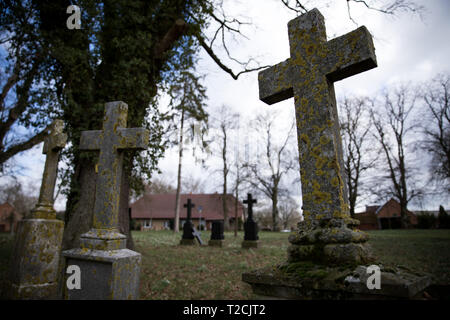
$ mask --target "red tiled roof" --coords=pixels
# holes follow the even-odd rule
[[[173,219],[175,215],[175,194],[146,194],[130,205],[131,211],[131,217],[134,219],[146,219]],[[192,209],[192,218],[196,219],[200,217],[199,207],[201,210],[201,218],[208,220],[223,220],[222,194],[180,194],[180,219],[185,219],[187,216],[187,210],[184,206],[187,202],[189,197],[196,206]],[[233,218],[235,214],[234,209],[235,204],[233,195],[227,195],[228,201],[227,209],[229,218]],[[242,215],[244,208],[240,200],[238,203],[238,217],[242,217]]]
[[[366,212],[358,213],[356,216],[362,223],[368,221],[374,221],[375,217],[382,218],[387,218],[400,217],[400,213],[401,209],[398,201],[392,198],[383,205],[379,206],[366,206]],[[407,209],[407,215],[411,218],[411,223],[416,224],[417,222],[417,218],[415,214]]]
[[[383,218],[400,217],[400,210],[401,212],[400,204],[399,202],[392,198],[382,206],[381,207],[377,209],[376,214],[377,214],[379,218]],[[410,216],[414,216],[414,215],[411,211],[407,210],[407,214]]]

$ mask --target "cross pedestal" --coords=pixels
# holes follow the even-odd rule
[[[224,236],[224,225],[223,221],[213,221],[212,224],[211,237],[208,243],[209,246],[221,247],[223,246]]]
[[[44,142],[43,152],[46,156],[45,165],[38,203],[31,213],[30,217],[19,221],[18,230],[16,234],[13,255],[10,268],[10,299],[58,299],[58,289],[60,254],[64,225],[62,221],[56,219],[56,214],[53,208],[53,197],[60,151],[66,144],[67,136],[63,131],[63,120],[56,120],[52,123],[49,135]]]
[[[258,227],[257,223],[253,220],[253,212],[252,208],[254,203],[257,203],[257,200],[252,198],[252,195],[248,192],[247,199],[242,202],[248,205],[248,213],[247,218],[244,224],[244,240],[242,243],[242,248],[258,248]]]
[[[352,281],[352,292],[345,281],[356,275],[354,268],[373,261],[370,249],[366,242],[369,236],[356,228],[360,221],[351,218],[348,211],[348,198],[346,189],[341,141],[334,88],[334,82],[376,67],[376,57],[371,35],[364,26],[340,37],[327,41],[324,18],[316,8],[288,22],[290,49],[290,58],[259,73],[260,100],[272,104],[294,96],[298,144],[304,221],[300,222],[297,233],[289,237],[288,260],[286,264],[261,272],[257,271],[243,275],[243,280],[251,284],[255,292],[300,298],[338,298],[360,292],[367,293],[366,282]],[[410,287],[419,290],[425,282],[416,279]],[[381,290],[368,292],[381,296],[389,296],[389,292]],[[399,286],[406,285],[399,273],[395,284]],[[392,275],[384,272],[384,279],[391,279]]]
[[[148,130],[141,128],[126,128],[126,123],[128,107],[123,101],[106,103],[103,130],[84,131],[81,136],[79,149],[89,151],[99,151],[98,173],[94,207],[93,228],[80,237],[81,247],[69,250],[63,252],[66,268],[71,265],[79,265],[81,272],[81,289],[65,289],[65,299],[137,299],[139,295],[139,280],[141,256],[140,254],[126,248],[126,236],[118,232],[118,212],[123,161],[123,151],[131,149],[137,149],[142,150],[148,147],[149,134]]]

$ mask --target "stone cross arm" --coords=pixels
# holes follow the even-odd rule
[[[252,194],[248,193],[247,195],[247,199],[242,202],[245,204],[249,204],[247,205],[252,206],[253,203],[257,203],[257,200],[255,199],[253,199]]]
[[[330,54],[326,56],[323,62],[325,71],[329,80],[335,82],[371,69],[377,67],[377,62],[372,37],[370,33],[365,26],[362,26],[351,32],[327,42],[327,50]],[[331,53],[336,52],[336,54]]]
[[[334,82],[371,69],[377,67],[375,52],[372,37],[366,27],[362,26],[356,30],[334,39],[320,42],[315,46],[307,47],[305,55],[310,50],[311,57],[304,57],[303,52],[296,52],[297,56],[292,57],[292,49],[290,58],[258,73],[260,100],[268,104],[273,104],[295,96],[293,88],[296,87],[298,94],[312,89],[304,82],[304,78],[313,73],[317,73],[322,76],[326,76],[329,81]],[[303,40],[300,36],[299,43]],[[291,47],[295,46],[291,43]]]
[[[117,137],[115,145],[116,149],[134,149],[143,150],[147,148],[149,139],[149,133],[147,129],[141,128],[117,128]],[[100,150],[102,142],[103,135],[102,130],[93,130],[89,131],[82,131],[79,147],[80,150],[91,151],[96,151]]]

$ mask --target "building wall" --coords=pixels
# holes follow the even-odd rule
[[[170,219],[152,219],[151,222],[151,227],[145,227],[146,221],[148,225],[148,223],[151,221],[148,219],[136,219],[134,220],[140,223],[140,231],[145,231],[156,230],[154,231],[163,230],[168,230],[168,229],[165,225],[165,224],[170,227]],[[211,230],[212,226],[212,225],[211,221],[206,221],[202,220],[202,224],[206,226],[206,230]],[[199,225],[200,223],[199,219],[193,219],[192,221],[194,225],[194,226],[197,230],[201,230],[200,229]],[[182,227],[184,223],[183,219],[181,222],[180,220],[180,228],[182,231]]]
[[[365,231],[372,230],[378,230],[379,228],[377,224],[369,223],[363,223],[359,225],[358,229]]]

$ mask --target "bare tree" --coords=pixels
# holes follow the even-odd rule
[[[148,185],[145,186],[145,193],[148,194],[156,194],[171,193],[175,193],[176,189],[175,188],[171,183],[167,182],[165,178],[161,177],[162,178],[153,178]]]
[[[180,196],[182,185],[182,166],[183,152],[185,148],[185,138],[186,134],[190,138],[192,142],[199,142],[202,149],[206,147],[203,137],[206,133],[207,127],[208,116],[204,110],[206,94],[203,86],[200,82],[201,78],[189,72],[181,72],[181,78],[177,84],[171,86],[168,92],[171,98],[170,105],[174,108],[175,112],[172,116],[174,123],[175,132],[178,132],[178,141],[174,143],[178,145],[178,162],[177,185],[176,192],[175,211],[174,232],[179,232],[180,202]],[[186,131],[185,125],[187,121],[189,125]]]
[[[228,212],[228,205],[229,201],[227,195],[229,186],[228,181],[233,159],[228,158],[231,131],[237,129],[238,114],[230,111],[230,107],[223,105],[218,110],[217,116],[213,117],[214,136],[212,139],[215,143],[216,148],[215,153],[220,154],[222,165],[221,173],[222,179],[222,204],[224,215],[224,229],[229,232],[230,226]]]
[[[352,97],[354,98],[345,97],[339,105],[341,110],[340,115],[340,124],[343,143],[344,155],[344,166],[349,199],[349,210],[352,217],[354,217],[356,205],[358,198],[361,194],[361,188],[362,181],[367,170],[373,168],[378,158],[376,150],[373,146],[373,142],[370,132],[372,125],[370,119],[370,115],[368,111],[368,99],[363,97]]]
[[[407,206],[411,199],[421,194],[420,189],[411,187],[414,182],[412,178],[414,172],[412,168],[409,164],[408,141],[409,136],[412,132],[413,127],[410,120],[411,115],[416,103],[417,97],[417,92],[412,88],[404,85],[394,89],[392,92],[386,92],[381,101],[372,100],[371,116],[375,130],[374,134],[383,151],[384,158],[388,171],[386,178],[390,181],[390,188],[384,192],[395,197],[400,202],[401,212],[402,227],[407,227],[409,224],[407,212]],[[375,110],[380,109],[378,112]]]
[[[288,196],[282,198],[279,205],[280,221],[282,225],[284,230],[287,230],[296,225],[300,220],[300,216],[299,207],[295,200],[292,197]]]
[[[360,5],[364,6],[367,9],[377,11],[384,14],[395,16],[402,12],[407,12],[421,15],[424,10],[424,6],[418,4],[417,1],[409,0],[361,0],[347,0],[347,5],[348,17],[356,24],[358,23],[353,18],[351,13],[353,6]],[[315,5],[319,3],[315,1],[301,0],[281,0],[282,3],[289,9],[299,14],[307,12],[311,2]],[[320,5],[326,6],[330,6],[331,0],[328,1],[321,1]]]
[[[290,148],[290,144],[293,134],[295,123],[292,123],[284,139],[278,145],[274,140],[273,131],[273,127],[275,120],[272,114],[268,113],[258,116],[252,124],[259,136],[264,137],[263,147],[265,151],[264,155],[258,155],[253,163],[247,163],[246,166],[249,170],[249,174],[246,179],[248,183],[268,197],[272,203],[272,231],[279,231],[279,221],[278,200],[281,193],[287,193],[288,190],[283,188],[281,184],[282,178],[295,167],[296,163]]]
[[[183,179],[182,184],[181,191],[184,193],[204,193],[205,191],[205,180],[200,178],[196,178],[196,177],[192,175],[188,175],[190,176],[187,176]]]
[[[15,179],[3,185],[0,191],[0,202],[2,203],[7,202],[13,206],[17,214],[22,217],[26,217],[30,214],[36,203],[38,198],[38,193],[37,189],[30,187],[31,189],[27,191],[24,190],[21,183]]]
[[[450,192],[450,101],[450,74],[440,74],[434,78],[431,82],[425,85],[425,89],[422,94],[422,98],[427,108],[424,116],[423,127],[424,138],[421,142],[422,149],[428,152],[432,156],[431,169],[431,176],[433,181],[438,182],[443,182],[447,187],[447,191]]]

